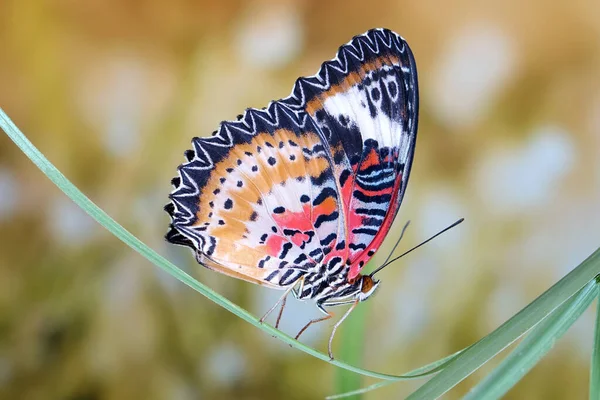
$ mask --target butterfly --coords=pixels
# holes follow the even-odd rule
[[[418,118],[418,87],[415,61],[409,46],[402,37],[387,29],[372,29],[340,47],[334,59],[324,62],[316,76],[298,78],[289,97],[271,102],[263,109],[249,108],[234,121],[224,121],[209,138],[192,138],[192,149],[185,152],[186,162],[178,167],[178,176],[172,180],[173,190],[165,209],[172,219],[166,238],[171,243],[189,247],[202,266],[241,280],[284,291],[278,302],[266,313],[261,322],[281,303],[277,327],[290,291],[298,300],[313,300],[325,316],[308,322],[298,334],[296,339],[312,324],[331,318],[330,306],[352,305],[335,325],[329,339],[329,355],[333,360],[332,343],[336,329],[356,306],[372,296],[380,284],[372,275],[362,275],[361,270],[376,252],[388,233],[397,214],[407,186],[415,148]]]

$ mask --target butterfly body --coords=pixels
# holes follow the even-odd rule
[[[359,273],[384,240],[399,209],[407,184],[415,146],[418,115],[418,88],[415,62],[409,47],[400,36],[386,29],[375,29],[356,37],[340,48],[335,59],[325,62],[315,76],[297,79],[290,97],[272,102],[263,110],[249,109],[235,121],[223,121],[212,137],[192,139],[193,149],[186,152],[187,162],[179,167],[170,202],[165,209],[173,219],[166,240],[190,248],[203,266],[243,280],[292,293],[300,300],[313,299],[322,311],[330,315],[323,307],[363,301],[373,293],[379,282]]]

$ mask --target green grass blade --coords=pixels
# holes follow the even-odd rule
[[[556,342],[572,325],[590,305],[596,296],[598,289],[595,281],[591,281],[574,296],[565,302],[531,330],[524,340],[488,375],[464,397],[464,400],[487,399],[498,399],[504,395],[537,364]]]
[[[597,249],[594,253],[548,290],[497,329],[467,349],[462,353],[442,371],[410,395],[407,399],[409,400],[438,398],[456,385],[533,327],[577,292],[600,273],[600,249]]]
[[[380,388],[396,382],[387,380],[386,381],[381,381],[364,388],[357,389],[338,394],[329,396],[326,397],[326,400],[330,400],[353,397],[354,398],[359,398],[363,394]]]
[[[600,399],[600,284],[596,284],[596,294],[598,298],[596,305],[596,317],[594,339],[593,349],[591,361],[590,376],[590,399]]]
[[[469,348],[466,348],[453,354],[411,371],[403,374],[403,380],[416,379],[426,377],[436,373],[442,370],[460,354]],[[388,380],[376,383],[367,387],[346,392],[332,395],[325,398],[328,400],[344,398],[365,393],[388,385],[396,382],[399,380]]]
[[[513,361],[523,361],[523,348],[532,351],[538,351],[545,350],[532,365],[536,362],[549,350],[555,339],[559,338],[589,305],[597,292],[600,296],[599,286],[593,281],[587,284],[578,294],[568,300],[534,328],[527,338],[509,357],[513,357]],[[403,374],[407,376],[413,375],[423,377],[421,373],[426,372],[426,376],[441,371],[448,365],[456,360],[460,354],[466,353],[479,342],[452,355],[416,370]],[[376,383],[367,387],[330,396],[326,399],[337,399],[349,397],[358,394],[362,394],[394,383],[394,381],[386,381]],[[600,375],[600,328],[600,308],[599,306],[597,322],[595,351],[597,351],[595,358],[597,363],[596,378],[592,377],[592,383],[595,379],[597,389],[591,390],[600,390]],[[466,399],[478,399],[485,395],[485,399],[497,397],[488,397],[488,392],[479,388],[475,394],[470,393]],[[513,373],[517,374],[523,365],[520,365],[512,370],[505,365],[505,373]],[[553,337],[551,342],[543,342],[550,347],[545,348],[540,341]],[[554,331],[550,329],[563,327],[565,331]],[[525,343],[541,346],[529,349],[530,345]],[[545,338],[545,334],[554,335]],[[517,379],[507,388],[512,387]],[[524,374],[530,369],[526,369],[520,377]],[[533,353],[529,356],[534,356],[539,353]],[[551,320],[554,325],[549,327]],[[498,374],[495,379],[501,379]],[[495,331],[488,336],[495,335]],[[521,354],[520,358],[517,354]]]
[[[375,372],[364,369],[336,360],[330,361],[328,356],[301,343],[284,333],[267,324],[261,324],[257,318],[244,309],[233,303],[196,280],[157,253],[120,225],[88,198],[61,173],[23,134],[10,119],[0,107],[0,126],[9,137],[23,152],[55,185],[88,214],[105,228],[130,247],[175,278],[252,325],[294,347],[312,356],[344,369],[366,376],[388,380],[414,379],[413,376],[399,376]]]

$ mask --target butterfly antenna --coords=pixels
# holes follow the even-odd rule
[[[382,263],[385,264],[389,261],[393,254],[403,237],[406,230],[410,223],[410,220],[408,220],[402,229],[401,234],[397,241],[393,247],[385,261]]]
[[[392,260],[384,262],[381,266],[374,270],[369,276],[372,277],[373,275],[392,263],[427,243],[432,240],[438,236],[451,229],[463,222],[464,218],[460,219],[424,241],[405,252],[399,256],[392,259]]]

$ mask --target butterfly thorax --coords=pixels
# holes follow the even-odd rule
[[[310,272],[305,275],[303,281],[294,290],[295,297],[301,300],[313,299],[319,304],[331,306],[347,304],[355,300],[363,301],[370,297],[375,291],[379,284],[379,281],[375,281],[369,275],[360,275],[352,280],[348,280],[348,274],[349,268],[345,267],[342,273],[329,275],[318,272]]]

